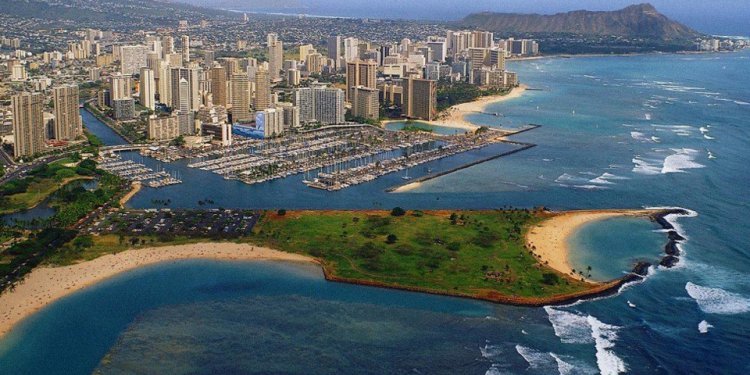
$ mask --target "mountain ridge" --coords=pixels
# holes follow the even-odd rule
[[[483,12],[470,14],[457,22],[460,26],[465,27],[478,28],[490,31],[510,33],[564,33],[590,35],[615,35],[627,37],[643,37],[664,40],[682,40],[693,39],[702,35],[698,32],[661,14],[654,6],[648,3],[631,5],[615,11],[597,11],[579,10],[548,15],[534,14]]]

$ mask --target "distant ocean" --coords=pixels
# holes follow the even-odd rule
[[[691,210],[689,217],[669,218],[687,239],[679,265],[669,271],[653,266],[645,281],[625,287],[618,295],[568,306],[525,308],[325,282],[317,267],[277,263],[175,262],[132,271],[55,303],[29,319],[0,342],[0,373],[46,374],[215,373],[297,373],[534,374],[699,373],[750,374],[750,223],[748,219],[750,184],[750,51],[722,54],[555,58],[509,63],[525,83],[534,89],[519,99],[493,105],[490,110],[504,116],[472,115],[471,120],[478,124],[511,128],[534,122],[543,127],[514,137],[537,147],[438,178],[409,193],[385,194],[384,189],[402,181],[397,174],[332,194],[301,186],[301,176],[250,186],[185,167],[183,162],[163,166],[180,174],[188,183],[158,190],[144,189],[131,203],[133,207],[153,207],[152,199],[169,197],[174,207],[198,207],[197,201],[211,196],[217,207],[293,208],[476,208],[545,206],[553,209],[681,207]],[[638,259],[657,261],[665,241],[654,225],[623,219],[591,224],[571,241],[580,250],[572,261],[579,267],[590,266],[601,279],[616,276]],[[426,166],[435,170],[483,156],[484,150]],[[111,143],[121,142],[84,112],[84,123]]]

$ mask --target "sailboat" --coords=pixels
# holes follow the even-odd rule
[[[408,169],[406,169],[406,172],[404,176],[402,176],[402,179],[405,180],[409,180],[412,178],[408,176]]]

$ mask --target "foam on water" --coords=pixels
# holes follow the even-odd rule
[[[698,325],[698,329],[700,333],[704,334],[708,333],[709,329],[709,328],[713,328],[714,326],[710,324],[705,320],[702,320]]]
[[[613,350],[617,336],[617,331],[619,327],[603,323],[594,317],[589,315],[587,320],[591,328],[591,335],[595,341],[597,364],[602,375],[616,375],[627,371],[627,367],[624,361],[615,354]]]
[[[557,368],[557,364],[554,358],[549,354],[551,353],[544,352],[520,345],[516,345],[515,348],[519,355],[521,355],[528,364],[530,369],[545,370],[549,371],[554,368],[555,369]]]
[[[652,142],[651,138],[647,137],[644,133],[636,131],[631,131],[630,134],[632,139],[642,142],[648,142],[648,143]]]
[[[617,356],[612,349],[614,348],[617,337],[617,331],[620,327],[604,323],[590,315],[584,315],[566,311],[548,306],[543,307],[548,314],[548,318],[554,329],[556,336],[560,338],[563,343],[574,344],[581,344],[594,343],[596,351],[597,365],[601,374],[619,374],[627,371],[627,367],[624,361]]]
[[[646,160],[639,156],[637,156],[632,159],[634,166],[632,172],[639,174],[648,175],[654,175],[661,174],[661,170],[662,168],[657,165],[655,161]]]
[[[486,343],[484,347],[480,347],[480,351],[483,357],[490,360],[494,360],[498,359],[502,356],[503,352],[502,348],[500,346],[488,344]]]
[[[559,356],[554,353],[549,353],[555,361],[557,365],[559,375],[568,375],[572,374],[577,373],[575,366],[565,361]]]
[[[750,312],[750,298],[718,288],[707,287],[698,285],[691,282],[687,282],[685,288],[689,296],[695,300],[699,307],[704,313],[713,314],[722,314],[727,315],[740,314]]]
[[[591,336],[591,330],[586,316],[573,313],[547,306],[544,307],[556,336],[560,338],[563,343],[576,344],[584,344],[594,342]]]
[[[593,179],[589,180],[590,183],[599,184],[613,184],[615,183],[611,180],[625,180],[629,179],[628,177],[620,176],[615,175],[607,172],[606,172],[601,175]]]
[[[697,150],[686,148],[680,149],[672,149],[675,153],[665,158],[661,172],[662,174],[671,173],[684,173],[686,169],[704,168],[705,166],[694,161],[699,152]]]

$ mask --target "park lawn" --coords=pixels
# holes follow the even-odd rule
[[[0,214],[6,214],[32,208],[39,204],[53,193],[69,183],[77,180],[88,179],[92,177],[77,175],[59,181],[54,178],[47,178],[35,179],[29,186],[25,192],[11,195],[7,197],[7,200],[0,209]]]
[[[336,277],[398,286],[427,289],[438,292],[469,295],[485,295],[489,292],[518,297],[547,297],[584,291],[591,287],[540,264],[524,246],[524,233],[529,226],[542,220],[541,216],[525,210],[504,211],[456,211],[455,220],[451,220],[451,211],[409,211],[406,215],[395,217],[388,212],[358,211],[306,211],[288,212],[284,215],[266,211],[254,231],[256,243],[281,250],[314,256],[322,260],[327,270]],[[387,243],[388,235],[396,235],[394,243]]]

